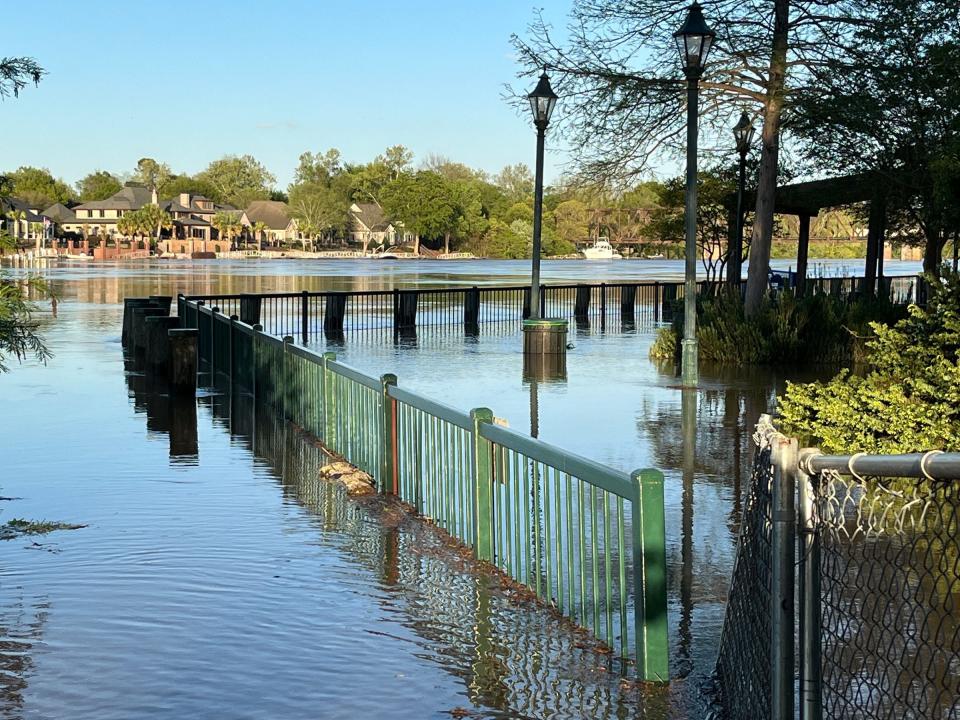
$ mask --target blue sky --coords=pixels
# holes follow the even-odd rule
[[[72,183],[91,170],[130,171],[140,157],[150,156],[169,163],[176,172],[195,173],[223,154],[253,154],[276,175],[280,189],[290,183],[300,152],[338,147],[348,162],[368,161],[390,144],[404,144],[414,151],[417,162],[432,152],[492,172],[511,162],[533,162],[534,136],[530,119],[502,100],[503,83],[514,82],[517,69],[508,37],[525,29],[537,7],[562,27],[570,0],[487,0],[468,2],[427,0],[330,2],[324,0],[116,2],[35,0],[5,4],[0,56],[32,55],[50,72],[40,85],[0,104],[1,171],[27,165],[43,166]],[[547,181],[559,174],[563,154],[548,153]]]

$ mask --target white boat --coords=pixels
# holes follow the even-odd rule
[[[583,255],[586,259],[597,260],[616,259],[620,259],[622,256],[614,250],[607,239],[603,238],[599,238],[592,247],[587,248],[581,251]]]

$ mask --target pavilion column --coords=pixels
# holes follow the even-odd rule
[[[878,193],[872,199],[870,203],[868,225],[868,236],[867,241],[863,291],[870,295],[874,295],[876,291],[876,284],[878,265],[883,260],[877,260],[882,257],[885,228],[886,203],[884,197]]]
[[[799,214],[799,234],[798,243],[796,281],[795,293],[797,297],[801,297],[805,294],[808,260],[810,225],[811,216],[808,214]]]

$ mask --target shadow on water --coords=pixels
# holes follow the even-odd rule
[[[231,435],[231,445],[240,445],[258,461],[269,465],[284,497],[309,513],[318,532],[339,537],[338,547],[361,571],[375,578],[386,594],[384,609],[411,633],[406,638],[374,623],[365,632],[415,646],[414,653],[460,680],[467,705],[474,709],[435,708],[456,716],[459,711],[485,717],[545,717],[648,718],[688,717],[696,699],[686,696],[682,683],[673,689],[643,690],[622,674],[603,649],[588,634],[559,619],[519,590],[475,564],[461,545],[408,514],[399,503],[379,497],[351,500],[340,486],[319,479],[319,469],[331,460],[320,444],[245,393],[230,392],[227,379],[218,375],[218,387],[202,390],[196,402],[171,397],[161,381],[131,370],[126,380],[137,409],[145,414],[149,431],[170,434],[170,463],[197,462],[197,408],[208,410],[214,426]],[[527,376],[532,401],[535,405],[539,382],[562,382],[562,376]],[[337,658],[330,661],[350,663],[350,658]]]

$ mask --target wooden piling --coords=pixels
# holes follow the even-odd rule
[[[152,301],[148,298],[124,298],[124,309],[122,325],[122,334],[121,341],[123,348],[132,345],[132,333],[133,311],[135,307],[148,307],[153,305]]]
[[[240,311],[239,318],[242,323],[252,326],[260,323],[261,315],[261,305],[262,299],[260,295],[248,294],[242,294],[240,300]]]
[[[470,328],[476,327],[479,323],[480,297],[480,292],[478,287],[475,286],[466,290],[464,294],[464,325]]]
[[[153,305],[146,305],[148,306],[136,307],[133,310],[131,326],[132,346],[135,353],[141,354],[145,353],[146,347],[146,317],[162,317],[168,315],[168,311]]]
[[[328,294],[325,301],[324,320],[324,332],[327,337],[342,338],[343,334],[344,326],[345,309],[347,300],[347,294],[343,292],[337,292]]]
[[[578,318],[584,318],[588,316],[592,288],[588,285],[577,285],[576,290],[574,315]]]
[[[169,345],[168,330],[179,327],[179,318],[160,315],[151,315],[144,318],[145,324],[145,358],[147,366],[153,371],[163,374],[167,373],[169,366]]]
[[[170,360],[170,386],[172,392],[195,392],[197,377],[197,348],[198,330],[193,328],[179,328],[168,330],[168,336]]]

